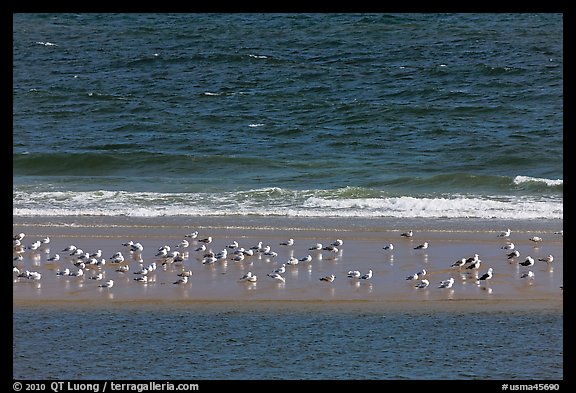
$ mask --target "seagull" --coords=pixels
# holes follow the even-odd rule
[[[299,261],[298,258],[294,257],[290,257],[290,259],[285,263],[288,265],[298,265]]]
[[[48,244],[50,243],[50,239],[48,236],[43,239],[41,241],[42,244]]]
[[[240,277],[239,281],[244,282],[250,282],[252,278],[253,277],[257,277],[250,271],[248,271],[248,272],[241,277]],[[255,279],[254,281],[256,281]]]
[[[184,271],[180,273],[178,273],[178,276],[183,277],[189,277],[193,275],[192,271],[190,270],[186,271]]]
[[[540,237],[538,236],[534,236],[529,239],[529,240],[536,243],[541,242],[544,240]]]
[[[308,248],[308,250],[321,250],[323,249],[323,245],[320,243],[316,243],[316,244]]]
[[[60,270],[56,272],[56,275],[59,276],[68,276],[70,275],[70,271],[69,268],[67,268],[62,271],[60,271]]]
[[[281,266],[276,269],[273,270],[272,273],[282,274],[285,273],[286,269],[286,264],[283,263]]]
[[[184,239],[175,247],[178,248],[188,248],[189,246],[189,241],[185,239]]]
[[[226,247],[230,249],[235,249],[239,247],[239,243],[237,241],[233,241],[232,243],[227,245]]]
[[[352,278],[360,278],[361,276],[361,272],[357,270],[351,271],[353,270],[349,271],[348,272],[347,277]]]
[[[384,250],[390,250],[390,251],[394,249],[394,247],[392,243],[389,244],[383,247]]]
[[[544,262],[549,263],[553,262],[554,258],[551,254],[547,256],[542,258],[539,258],[538,261],[540,261]]]
[[[509,243],[501,247],[501,249],[508,250],[514,250],[515,246],[513,242],[507,242]]]
[[[343,241],[344,240],[338,239],[336,240],[332,243],[331,244],[332,246],[339,247],[343,245]]]
[[[133,279],[138,282],[147,283],[148,279],[148,276],[144,275],[145,276],[141,276],[139,277]]]
[[[334,280],[335,279],[335,275],[333,274],[329,275],[324,277],[322,277],[318,280],[322,281],[326,281],[332,283]]]
[[[373,274],[373,271],[370,269],[369,271],[360,277],[360,279],[367,280],[371,279]]]
[[[28,249],[35,251],[36,250],[42,245],[42,244],[39,240],[35,242],[28,247]]]
[[[500,233],[497,237],[509,237],[511,233],[511,230],[508,228],[507,230]]]
[[[438,288],[452,288],[453,285],[455,280],[453,279],[455,278],[451,277],[450,278],[446,280],[440,281]]]
[[[514,251],[508,254],[507,253],[507,258],[510,259],[516,258],[520,257],[520,252],[518,250],[514,250]]]
[[[184,284],[188,283],[188,276],[183,276],[181,277],[175,282],[172,284]]]
[[[129,265],[125,265],[118,267],[115,271],[117,272],[124,273],[128,271],[129,271]]]
[[[25,233],[20,233],[18,234],[13,236],[13,240],[17,240],[22,241],[25,236]]]
[[[426,279],[422,279],[419,283],[414,286],[417,288],[425,288],[429,285],[429,281]]]
[[[413,237],[413,232],[411,229],[410,231],[402,233],[400,236],[404,237],[409,238]]]
[[[312,257],[309,253],[306,257],[298,258],[299,262],[308,262],[312,261]]]
[[[461,258],[452,264],[451,267],[461,267],[465,265],[467,260],[466,258]]]
[[[469,264],[466,268],[467,269],[479,269],[479,268],[481,264],[481,260],[479,259],[477,259]]]
[[[269,273],[266,275],[276,280],[284,283],[285,282],[285,278],[280,275],[281,274],[275,273]]]
[[[102,280],[103,278],[103,273],[101,272],[100,271],[97,275],[89,277],[89,279],[96,280]]]
[[[114,284],[114,281],[111,279],[109,280],[105,283],[99,285],[99,287],[104,288],[112,288]]]
[[[424,243],[419,245],[413,248],[416,250],[421,249],[423,249],[424,250],[428,248],[429,244],[428,242],[424,242]]]
[[[75,272],[71,272],[70,271],[69,276],[73,276],[80,277],[84,276],[84,272],[82,268],[79,269]]]
[[[531,256],[527,256],[525,260],[525,261],[519,263],[520,265],[528,267],[531,266],[533,266],[535,261],[534,260]]]
[[[261,241],[260,240],[257,244],[257,245],[252,246],[250,249],[257,252],[261,251],[262,249],[263,242]]]
[[[478,282],[481,281],[485,281],[491,279],[493,275],[493,269],[491,266],[487,271],[487,272],[483,274],[483,275],[478,278]]]
[[[417,280],[426,275],[426,273],[427,273],[425,269],[422,269],[422,270],[418,272],[413,274],[406,277],[406,280]]]
[[[291,238],[287,241],[281,242],[278,244],[286,246],[290,246],[294,245],[294,240],[295,239]]]
[[[187,234],[184,235],[185,238],[190,238],[194,239],[197,238],[198,234],[199,234],[198,231],[194,231],[194,232]]]
[[[63,249],[62,252],[72,252],[76,250],[78,248],[74,245],[69,245],[69,246]]]
[[[523,278],[534,279],[534,275],[533,271],[529,270],[527,271],[522,273],[520,277],[521,278]]]
[[[199,242],[203,243],[208,244],[212,243],[213,240],[211,236],[207,236],[209,237],[198,240]]]

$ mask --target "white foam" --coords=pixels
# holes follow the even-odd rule
[[[548,186],[556,186],[563,185],[563,180],[561,179],[551,180],[553,179],[540,178],[525,176],[516,176],[513,180],[514,184],[518,185],[523,183],[532,182],[539,182],[544,183]]]
[[[248,215],[302,217],[367,217],[428,218],[563,219],[563,198],[517,196],[477,197],[458,195],[443,197],[416,197],[410,196],[358,198],[334,198],[334,194],[327,195],[325,190],[313,190],[293,191],[276,188],[267,188],[247,191],[220,193],[167,193],[108,191],[86,192],[13,192],[13,215],[18,216],[69,216],[73,215],[146,217],[169,216],[243,216]]]

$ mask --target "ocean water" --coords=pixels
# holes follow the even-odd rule
[[[541,380],[547,383],[563,379],[563,315],[555,311],[436,311],[402,312],[350,306],[327,308],[304,304],[296,307],[277,305],[236,308],[228,306],[183,307],[153,306],[131,307],[129,313],[121,306],[69,309],[41,306],[14,309],[13,318],[13,375],[15,379],[64,380],[186,380],[195,382],[206,380],[444,380],[506,381]],[[43,340],[35,340],[40,331]]]
[[[35,14],[13,14],[13,216],[213,217],[325,217],[458,219],[472,217],[487,219],[563,219],[563,15],[559,14]]]

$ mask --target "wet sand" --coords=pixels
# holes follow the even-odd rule
[[[40,304],[93,307],[99,305],[131,306],[145,304],[209,307],[219,305],[271,307],[318,307],[416,309],[426,310],[430,308],[454,309],[501,310],[523,308],[551,308],[561,310],[563,304],[563,236],[554,233],[554,224],[523,223],[521,230],[513,230],[510,239],[521,254],[520,258],[509,260],[503,247],[507,242],[496,235],[504,228],[499,227],[460,225],[445,226],[440,230],[429,227],[413,228],[387,227],[381,224],[362,229],[356,225],[328,227],[307,220],[305,225],[283,229],[282,225],[203,225],[191,226],[183,220],[167,223],[160,218],[146,220],[112,219],[106,220],[37,218],[14,220],[13,233],[25,232],[24,246],[49,236],[51,242],[37,250],[20,252],[24,260],[13,263],[21,270],[37,271],[43,275],[40,280],[13,277],[13,306]],[[83,277],[59,276],[55,273],[66,268],[76,272],[75,259],[62,250],[72,244],[91,254],[101,249],[106,265],[99,267],[87,265]],[[184,260],[176,263],[155,255],[161,246],[168,245],[173,249],[190,233],[196,230],[200,233],[183,252]],[[478,253],[482,262],[477,272],[480,277],[492,266],[494,272],[492,280],[478,282],[470,269],[450,267],[457,259],[470,257]],[[246,250],[258,244],[269,245],[276,256],[258,253],[239,262],[231,259],[233,250],[225,247],[234,241]],[[266,275],[293,257],[302,258],[310,254],[313,260],[286,267],[285,282],[279,282]],[[418,288],[406,277],[423,269],[427,271],[428,288]],[[211,250],[216,253],[228,249],[228,258],[209,264],[202,264],[202,255]],[[148,275],[148,283],[137,282],[135,272],[155,261],[158,269]],[[337,252],[308,250],[317,243],[328,245],[338,239],[344,240]],[[370,271],[374,274],[369,280],[347,278],[348,270]],[[130,241],[144,245],[142,253],[131,252],[121,244]],[[198,240],[209,236],[214,239],[205,252],[194,251],[200,244]],[[258,276],[257,282],[239,282],[239,278],[249,271]],[[119,264],[111,263],[110,257],[120,250],[127,259]],[[176,284],[182,271],[192,271],[187,284]],[[518,265],[529,255],[536,260],[534,266],[528,268]],[[438,288],[440,281],[455,278],[452,289]],[[413,238],[403,238],[399,234],[409,229],[415,230]],[[534,271],[534,280],[519,278],[527,270]],[[554,256],[552,264],[537,260],[550,254]],[[332,283],[319,280],[330,273],[336,277]],[[112,288],[98,287],[109,279],[115,280]],[[46,258],[60,253],[60,261],[50,263]],[[121,265],[128,265],[130,270],[124,273],[116,271]],[[538,235],[544,240],[537,244],[528,239]],[[290,238],[295,239],[292,246],[279,245]],[[430,244],[426,250],[414,249],[425,242]],[[104,274],[102,280],[89,279],[100,272]],[[382,249],[389,243],[395,244],[392,251]]]

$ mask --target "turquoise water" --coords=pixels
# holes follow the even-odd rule
[[[383,217],[520,219],[563,218],[563,16],[559,14],[13,14],[13,212],[15,216],[57,215],[128,216],[134,217],[189,216]]]

